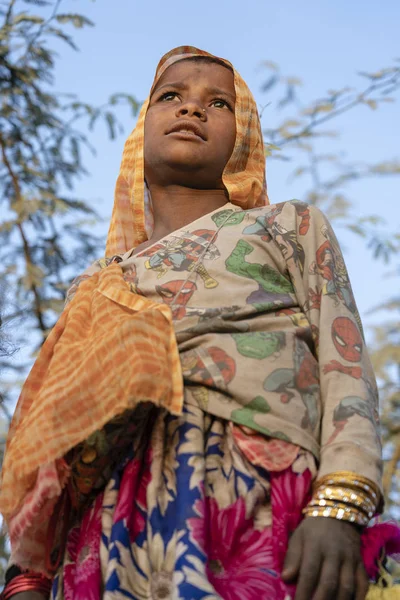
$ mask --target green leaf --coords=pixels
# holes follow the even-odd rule
[[[295,86],[302,86],[303,84],[303,82],[301,78],[291,76],[292,77],[287,77],[285,80],[288,85]]]
[[[59,23],[64,24],[72,24],[76,28],[82,28],[85,26],[94,26],[94,23],[89,19],[79,14],[58,14],[55,18]]]
[[[377,106],[377,104],[376,100],[370,99],[366,99],[365,102],[372,110],[376,110]]]
[[[274,71],[278,71],[279,70],[279,66],[274,62],[269,60],[265,60],[260,64],[263,66]]]
[[[110,112],[106,112],[105,115],[105,119],[108,126],[110,138],[115,140],[116,135],[115,131],[115,127],[116,123],[114,115]]]
[[[27,13],[20,13],[14,16],[13,22],[14,26],[24,22],[26,23],[37,24],[42,24],[44,23],[44,19],[38,16],[31,15]]]

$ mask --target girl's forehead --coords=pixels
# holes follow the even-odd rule
[[[229,88],[230,93],[234,94],[234,78],[233,73],[229,68],[213,62],[192,60],[191,59],[181,60],[169,66],[155,83],[153,87],[153,92],[160,87],[167,83],[184,83],[191,80],[199,78],[205,83],[209,82],[215,85],[218,82],[221,87]]]

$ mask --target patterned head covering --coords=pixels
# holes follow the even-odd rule
[[[26,568],[48,572],[43,564],[44,527],[70,475],[70,468],[63,459],[72,449],[126,410],[131,410],[144,399],[164,407],[175,415],[181,413],[183,400],[183,383],[179,356],[169,307],[130,292],[118,264],[113,263],[82,280],[73,299],[66,307],[42,348],[22,390],[9,432],[1,477],[0,508],[9,529],[14,562]],[[115,200],[107,242],[107,256],[124,253],[144,241],[151,226],[151,216],[144,179],[144,122],[149,100],[143,106],[136,127],[126,142],[115,194]],[[234,149],[223,173],[223,182],[233,203],[245,209],[267,204],[264,150],[260,124],[255,102],[247,86],[230,64],[223,60],[233,70],[236,95],[236,139]],[[180,47],[165,55],[158,66],[153,87],[167,68],[179,60],[197,56],[217,58],[193,47]]]
[[[135,128],[128,138],[124,150],[119,174],[116,185],[114,206],[107,241],[106,256],[124,253],[147,239],[147,233],[152,227],[152,218],[148,194],[144,181],[144,125],[150,97],[157,83],[168,67],[181,60],[196,57],[206,57],[223,62],[233,71],[236,96],[235,110],[236,130],[236,139],[233,152],[224,170],[223,181],[229,196],[229,201],[245,209],[268,204],[268,198],[266,190],[264,145],[256,103],[246,83],[228,61],[214,56],[206,52],[190,46],[184,46],[173,49],[162,58],[158,66],[150,95],[143,105]]]

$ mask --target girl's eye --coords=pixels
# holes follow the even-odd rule
[[[160,101],[164,101],[168,102],[171,101],[176,98],[178,94],[175,92],[166,92],[160,97]]]
[[[231,108],[228,103],[224,100],[220,99],[215,99],[214,101],[213,99],[212,106],[213,106],[217,108],[226,108],[231,109]]]

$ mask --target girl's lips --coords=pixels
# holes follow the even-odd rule
[[[196,136],[205,142],[207,138],[202,129],[197,123],[192,122],[188,120],[182,120],[177,122],[167,131],[167,135],[174,133],[174,134],[178,133],[187,136],[185,137],[190,139],[189,136]]]
[[[204,139],[192,131],[184,130],[180,130],[182,131],[175,131],[168,134],[181,139],[196,141],[204,142]]]

